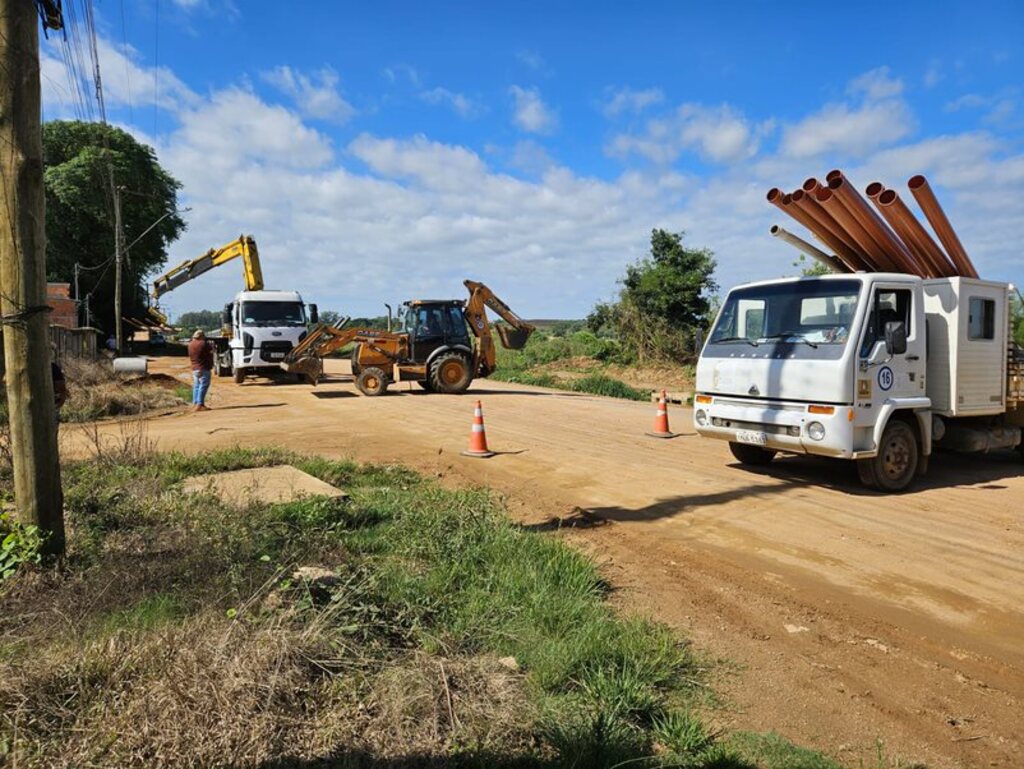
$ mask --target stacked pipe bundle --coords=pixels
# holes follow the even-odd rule
[[[916,175],[909,180],[908,187],[942,244],[942,249],[893,189],[887,189],[878,181],[867,186],[865,199],[839,169],[828,172],[823,184],[813,177],[806,180],[800,188],[788,194],[775,187],[768,192],[767,199],[813,233],[836,257],[829,257],[802,240],[798,246],[835,270],[840,272],[873,271],[909,273],[925,278],[960,276],[977,278],[978,274],[924,176]],[[801,240],[774,226],[772,232],[793,242]]]

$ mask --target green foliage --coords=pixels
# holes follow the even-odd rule
[[[199,310],[182,313],[174,322],[176,326],[189,331],[193,331],[198,328],[208,332],[215,331],[219,331],[222,325],[222,316],[220,311],[214,310]]]
[[[797,260],[793,262],[793,266],[800,268],[800,275],[806,277],[812,277],[832,274],[832,270],[818,260],[810,260],[805,254],[800,254]]]
[[[107,329],[112,327],[114,269],[104,270],[114,252],[112,182],[122,188],[122,217],[126,243],[130,244],[163,215],[168,215],[131,248],[126,270],[125,314],[143,312],[146,292],[142,286],[143,277],[165,263],[168,247],[187,226],[177,212],[177,192],[181,185],[159,165],[153,150],[119,128],[77,121],[51,121],[43,125],[44,177],[46,202],[47,268],[49,280],[71,282],[76,261],[85,268],[80,279],[81,294],[91,293],[92,312]]]
[[[41,551],[43,540],[36,526],[24,526],[9,513],[2,513],[0,517],[0,582],[9,579],[24,565],[37,564],[41,563]]]
[[[641,361],[649,360],[684,361],[694,358],[696,331],[707,326],[710,319],[710,297],[717,288],[713,275],[715,261],[710,250],[687,248],[682,244],[683,233],[671,233],[656,228],[652,231],[650,255],[627,267],[618,302],[597,304],[587,319],[588,327],[597,334],[613,334],[629,354]]]
[[[796,746],[785,738],[773,732],[766,733],[736,732],[729,736],[725,743],[738,755],[749,761],[755,766],[765,769],[841,769],[841,765],[815,751]]]
[[[1016,295],[1011,298],[1011,311],[1013,340],[1024,349],[1024,298],[1018,290]]]
[[[636,389],[619,380],[615,379],[604,374],[596,373],[572,381],[569,388],[573,391],[630,400],[645,401],[649,399],[650,393]]]

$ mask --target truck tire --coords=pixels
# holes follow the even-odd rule
[[[428,392],[434,392],[433,386],[428,378],[423,380],[417,380],[416,382],[419,387]]]
[[[920,460],[920,450],[915,432],[907,423],[899,419],[892,419],[884,429],[880,443],[878,454],[874,457],[857,461],[858,473],[862,484],[886,492],[897,492],[905,490],[910,484],[917,473]]]
[[[769,449],[758,446],[734,442],[729,442],[729,447],[732,454],[741,464],[753,466],[761,466],[768,465],[774,458],[777,453],[776,450]]]
[[[452,394],[464,392],[469,386],[472,381],[472,372],[466,356],[458,352],[448,352],[440,355],[430,364],[428,376],[430,386],[435,392]]]
[[[216,361],[216,368],[218,377],[225,378],[233,375],[230,357],[225,360],[225,356],[221,355],[218,355]]]
[[[233,371],[233,381],[237,384],[242,384],[246,377],[246,373],[245,369],[241,368],[235,368]]]
[[[376,367],[368,367],[361,370],[356,379],[356,386],[365,396],[378,396],[383,394],[387,391],[388,383],[387,376],[384,371]]]

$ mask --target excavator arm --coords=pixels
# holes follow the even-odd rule
[[[214,268],[240,257],[242,258],[245,290],[251,291],[262,290],[264,285],[256,242],[252,236],[242,235],[234,241],[216,249],[211,249],[198,258],[185,261],[154,280],[151,293],[152,305],[149,310],[150,315],[163,325],[167,325],[167,318],[159,309],[159,300],[162,295],[177,288]]]
[[[470,293],[464,312],[469,325],[478,340],[476,368],[480,375],[487,376],[496,369],[496,351],[490,325],[487,319],[485,308],[489,308],[502,318],[509,326],[495,326],[503,347],[516,350],[524,347],[535,327],[522,319],[514,312],[483,283],[465,279],[464,284]]]
[[[314,329],[286,355],[282,367],[289,372],[299,374],[312,384],[316,384],[322,371],[324,358],[353,342],[360,342],[371,346],[373,350],[387,356],[388,352],[376,342],[395,339],[396,335],[386,332],[356,328],[346,329],[321,324]]]

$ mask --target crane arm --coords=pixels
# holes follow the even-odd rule
[[[241,235],[237,240],[215,249],[211,249],[198,258],[185,261],[153,281],[151,295],[154,306],[150,308],[150,314],[165,324],[167,319],[158,309],[159,298],[166,293],[175,289],[214,268],[240,257],[242,258],[245,289],[249,291],[262,290],[263,280],[256,242],[252,236]]]
[[[535,327],[522,319],[513,311],[484,284],[471,280],[465,280],[464,284],[469,292],[465,313],[469,326],[478,339],[477,366],[479,373],[485,376],[493,372],[496,366],[496,351],[485,308],[489,308],[501,317],[509,326],[496,326],[503,348],[519,350],[523,348]]]

